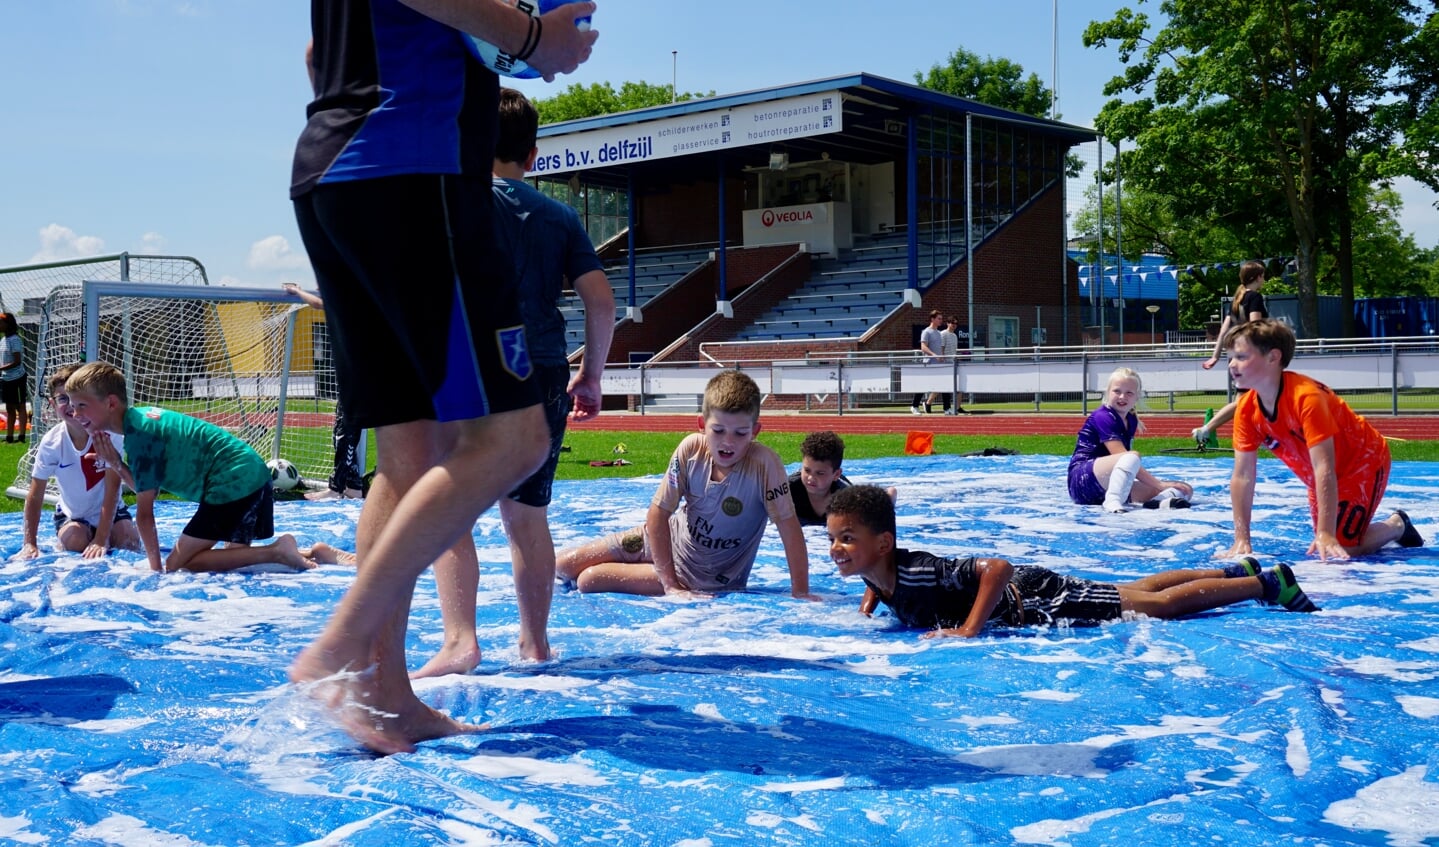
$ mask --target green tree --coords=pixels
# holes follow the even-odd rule
[[[1380,119],[1385,126],[1402,134],[1402,143],[1378,165],[1382,174],[1389,175],[1408,175],[1439,191],[1439,15],[1431,14],[1411,39],[1404,44],[1398,58],[1403,73],[1397,92],[1399,96],[1386,107]]]
[[[927,73],[915,72],[914,79],[917,84],[928,89],[1039,117],[1048,117],[1053,95],[1033,72],[1025,77],[1023,67],[1007,59],[983,58],[961,47],[952,53],[944,64],[934,64]]]
[[[534,100],[542,124],[547,124],[626,111],[713,96],[715,93],[682,92],[675,96],[670,85],[656,85],[641,81],[623,83],[617,91],[608,81],[585,86],[574,82],[562,91],[550,97]]]
[[[1341,264],[1346,296],[1352,299],[1351,206],[1349,195],[1391,145],[1394,125],[1378,119],[1395,82],[1396,57],[1415,35],[1416,8],[1402,0],[1165,0],[1158,5],[1167,23],[1150,37],[1148,17],[1125,8],[1108,21],[1091,23],[1083,36],[1087,47],[1116,43],[1127,69],[1106,86],[1106,94],[1133,93],[1134,101],[1110,100],[1096,122],[1107,137],[1130,138],[1138,143],[1123,161],[1126,176],[1175,197],[1184,218],[1271,209],[1276,199],[1282,202],[1290,225],[1302,323],[1306,334],[1318,333],[1317,287],[1321,248],[1327,245]]]

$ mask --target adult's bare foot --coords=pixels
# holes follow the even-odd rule
[[[382,755],[414,751],[417,742],[455,735],[482,732],[486,727],[462,723],[439,712],[419,700],[404,680],[403,688],[388,687],[375,667],[358,672],[346,670],[331,671],[317,658],[317,646],[311,645],[296,660],[290,670],[290,677],[301,692],[321,703],[346,733],[363,746]]]
[[[547,640],[532,640],[521,636],[518,647],[520,656],[526,660],[536,662],[547,662],[553,657]]]
[[[423,666],[409,675],[411,679],[429,678],[453,674],[467,674],[480,664],[481,652],[477,645],[446,644]]]

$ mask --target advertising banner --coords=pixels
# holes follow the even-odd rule
[[[843,128],[840,92],[830,91],[632,124],[537,139],[538,154],[533,174],[548,175],[598,167],[661,159],[702,152],[737,148],[839,132]]]

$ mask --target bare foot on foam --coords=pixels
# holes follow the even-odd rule
[[[275,543],[270,545],[270,550],[275,554],[275,561],[299,571],[307,571],[315,566],[315,560],[306,557],[300,550],[299,545],[295,543],[295,536],[286,534],[275,536]]]
[[[317,542],[307,551],[301,551],[302,554],[320,564],[332,564],[357,565],[357,555],[353,553],[339,549],[325,542]]]
[[[429,678],[453,674],[468,674],[480,664],[481,652],[477,644],[463,645],[446,644],[423,666],[409,675],[411,679]]]
[[[345,670],[333,671],[320,662],[315,645],[310,645],[296,660],[290,670],[290,679],[306,694],[324,705],[345,732],[363,746],[382,755],[414,751],[416,743],[437,738],[482,732],[486,727],[462,723],[431,708],[417,698],[404,679],[402,690],[386,683],[375,666],[359,672]]]

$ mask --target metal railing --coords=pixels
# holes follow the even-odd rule
[[[1212,352],[1212,342],[1113,347],[1042,347],[964,350],[950,363],[922,364],[913,351],[811,354],[795,359],[778,360],[723,357],[722,361],[669,362],[607,367],[602,382],[605,395],[629,397],[640,411],[694,411],[708,381],[720,367],[737,367],[753,377],[766,395],[814,398],[819,409],[840,414],[908,402],[903,398],[925,392],[953,393],[991,403],[1032,402],[1035,412],[1047,405],[1069,407],[1077,403],[1087,412],[1092,398],[1102,393],[1113,369],[1123,366],[1139,371],[1147,396],[1168,395],[1173,410],[1176,398],[1188,395],[1233,396],[1224,362],[1209,371],[1200,366]],[[1439,338],[1422,337],[1381,339],[1323,339],[1300,342],[1290,368],[1327,384],[1341,395],[1370,395],[1365,411],[1439,413]],[[1387,396],[1388,410],[1374,408],[1374,394]]]

